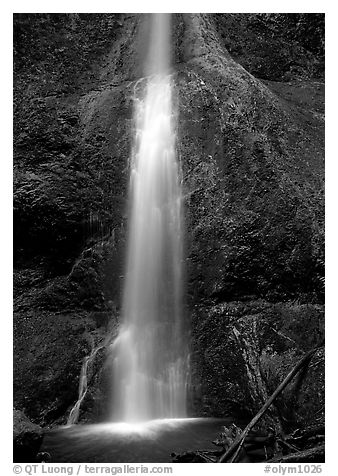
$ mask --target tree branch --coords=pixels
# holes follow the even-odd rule
[[[253,427],[261,418],[276,398],[284,389],[290,382],[293,378],[304,366],[308,364],[313,356],[317,351],[323,344],[322,342],[319,346],[311,350],[305,354],[293,368],[258,412],[246,427],[243,431],[234,441],[224,454],[220,457],[219,462],[221,463],[231,461],[229,462],[234,462],[239,453],[245,439],[249,432]]]

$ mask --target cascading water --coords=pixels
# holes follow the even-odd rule
[[[175,137],[171,79],[168,73],[169,29],[170,14],[152,14],[151,43],[147,73],[149,74],[143,100],[136,100],[135,115],[136,134],[131,164],[130,189],[130,210],[127,266],[124,291],[122,324],[119,334],[112,347],[114,358],[114,397],[113,408],[114,420],[131,422],[162,418],[184,417],[186,413],[186,354],[182,315],[182,237],[180,175],[175,149]]]

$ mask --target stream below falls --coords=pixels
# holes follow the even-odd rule
[[[212,443],[222,430],[222,426],[231,424],[234,420],[230,418],[194,418],[153,420],[148,422],[135,424],[121,423],[105,423],[86,425],[78,425],[66,426],[51,430],[45,434],[44,440],[40,450],[51,454],[51,462],[56,463],[155,463],[172,463],[171,453],[182,453],[186,451],[207,450],[214,450],[218,448]]]

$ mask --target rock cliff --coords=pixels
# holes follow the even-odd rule
[[[186,315],[191,324],[191,413],[199,415],[253,414],[304,351],[319,343],[323,334],[324,198],[323,20],[322,15],[174,14],[172,24],[172,68],[177,116],[177,147],[181,165],[185,215]],[[77,398],[82,359],[116,331],[118,324],[126,238],[128,165],[133,137],[133,99],[137,86],[142,84],[144,53],[147,42],[147,15],[97,14],[16,14],[14,21],[14,238],[15,262],[14,371],[15,405],[40,425],[64,422]],[[276,405],[282,422],[288,426],[306,424],[310,419],[323,419],[323,355],[319,351],[307,376],[288,390]],[[90,369],[89,385],[80,420],[103,418],[107,374],[102,353]]]

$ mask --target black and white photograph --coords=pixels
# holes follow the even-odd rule
[[[260,475],[296,468],[298,472],[321,473],[325,462],[325,323],[324,314],[325,276],[324,203],[325,16],[318,1],[318,13],[108,13],[80,12],[48,13],[13,13],[13,403],[13,474],[87,474],[129,473],[129,466],[143,472],[186,474],[182,463],[206,464],[212,474],[216,463],[248,463],[261,463]]]

